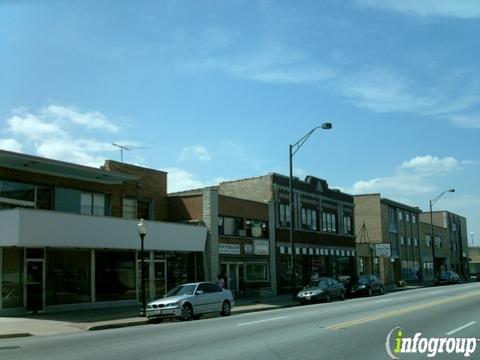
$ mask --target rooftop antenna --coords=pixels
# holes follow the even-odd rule
[[[119,148],[120,149],[121,161],[123,164],[123,152],[124,150],[129,151],[130,149],[129,147],[115,143],[112,143],[112,145]]]

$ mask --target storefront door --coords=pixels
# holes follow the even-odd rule
[[[226,287],[231,290],[233,295],[237,297],[242,294],[243,288],[242,290],[244,279],[244,263],[221,263],[221,273],[226,275]]]
[[[26,295],[26,310],[29,312],[35,312],[42,311],[44,307],[43,304],[44,280],[44,260],[29,260],[27,259],[25,263],[26,271],[26,281],[25,285]]]
[[[145,295],[147,302],[157,299],[161,298],[166,292],[166,260],[158,260],[144,259],[145,283]],[[138,287],[138,293],[141,297],[141,265],[140,267],[141,261],[138,261]]]

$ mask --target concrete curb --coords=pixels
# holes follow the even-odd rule
[[[10,334],[0,334],[0,339],[9,339],[13,338],[28,337],[33,336],[32,334],[28,333],[12,333]]]
[[[113,329],[127,327],[144,325],[149,324],[149,321],[145,319],[145,320],[132,321],[124,322],[113,323],[96,325],[91,326],[86,328],[87,331],[95,331],[100,330]]]

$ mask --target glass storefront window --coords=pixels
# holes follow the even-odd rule
[[[135,256],[134,252],[126,251],[96,251],[95,257],[96,299],[98,301],[136,299],[135,284]]]
[[[247,263],[245,264],[246,274],[246,280],[249,281],[268,281],[268,263]]]
[[[3,248],[3,253],[2,270],[3,276],[2,280],[3,308],[8,308],[23,307],[23,279],[24,275],[23,271],[24,267],[24,249],[16,249]]]
[[[55,305],[91,302],[90,286],[91,282],[90,261],[90,251],[86,250],[82,251],[77,251],[47,250],[46,271],[46,301],[47,305]]]
[[[168,290],[169,290],[178,285],[181,284],[195,281],[195,253],[179,252],[173,252],[171,253],[167,253],[167,280]]]

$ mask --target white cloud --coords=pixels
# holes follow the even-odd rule
[[[466,93],[456,96],[449,94],[445,88],[438,88],[423,90],[406,76],[394,70],[383,68],[373,68],[340,77],[336,83],[337,92],[349,99],[354,105],[381,113],[395,112],[419,114],[424,116],[441,115],[446,116],[456,112],[465,110],[480,103],[480,96],[475,93]]]
[[[119,130],[117,126],[110,122],[101,112],[95,111],[83,113],[80,112],[74,108],[55,105],[51,105],[42,109],[42,113],[49,118],[55,118],[64,119],[72,122],[76,124],[83,125],[88,129],[100,129],[115,133]]]
[[[196,159],[202,161],[209,161],[213,158],[212,157],[208,151],[204,146],[200,145],[194,145],[196,146],[192,146],[184,147],[181,154],[179,158],[180,161],[182,161],[190,159]]]
[[[435,173],[452,171],[459,168],[461,162],[456,159],[452,157],[439,158],[429,155],[424,156],[418,156],[402,163],[400,168],[405,169],[409,169],[413,170],[417,172],[427,172],[431,174]]]
[[[380,177],[368,180],[360,180],[354,183],[348,191],[355,194],[379,192],[389,194],[388,196],[403,197],[407,194],[412,195],[425,194],[434,191],[437,187],[432,183],[432,179],[446,174],[450,172],[460,170],[462,166],[468,164],[470,161],[460,161],[452,157],[439,158],[429,155],[424,156],[418,156],[406,161],[396,168],[393,174],[389,176]]]
[[[480,2],[477,0],[355,0],[356,4],[362,7],[394,11],[408,15],[413,15],[421,17],[448,17],[468,19],[480,17]]]
[[[56,105],[52,105],[43,108],[36,112],[29,112],[27,108],[12,109],[12,116],[5,120],[4,132],[11,138],[0,140],[0,147],[8,148],[15,151],[22,151],[31,152],[44,157],[96,167],[102,164],[109,153],[115,150],[110,141],[100,140],[103,135],[98,130],[105,130],[109,132],[116,132],[119,127],[106,120],[105,116],[99,112],[95,111],[83,113],[72,108]],[[88,130],[95,130],[93,138],[87,134]],[[79,129],[77,125],[81,125],[83,129]]]
[[[166,168],[164,171],[168,172],[168,176],[167,189],[168,192],[174,192],[193,189],[202,188],[208,184],[200,180],[193,174],[183,169],[173,167],[171,168]]]
[[[457,114],[458,115],[453,115],[449,117],[449,118],[453,123],[459,127],[480,129],[480,114],[461,115]]]
[[[22,151],[22,144],[18,142],[18,141],[14,139],[9,138],[7,139],[0,139],[0,149],[7,150],[7,151],[20,152]]]

